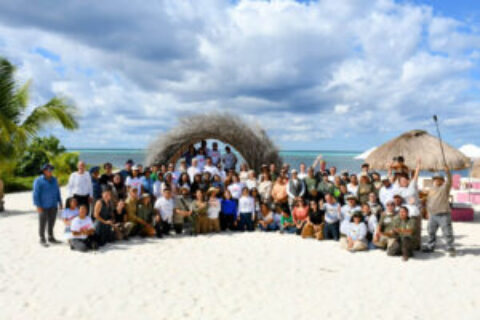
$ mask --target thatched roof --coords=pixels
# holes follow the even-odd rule
[[[440,147],[439,140],[435,137],[422,130],[413,130],[402,135],[382,145],[370,154],[365,161],[370,164],[371,168],[378,170],[386,170],[388,161],[390,161],[397,156],[403,156],[405,159],[405,164],[412,169],[416,166],[417,158],[421,158],[422,162],[421,170],[438,171],[444,169],[443,159]],[[460,170],[470,167],[471,163],[469,158],[453,147],[443,142],[443,146],[447,163],[450,169],[455,170]]]
[[[219,140],[235,148],[242,156],[251,168],[259,172],[262,164],[276,163],[279,167],[282,161],[279,156],[277,148],[267,135],[265,131],[257,126],[249,125],[238,116],[227,113],[216,113],[200,114],[191,116],[180,119],[179,124],[170,131],[161,135],[151,143],[147,156],[147,164],[176,162],[183,153],[187,150],[189,145],[197,143],[202,140],[213,139]]]
[[[480,160],[476,160],[473,165],[471,172],[471,177],[476,178],[480,178]]]

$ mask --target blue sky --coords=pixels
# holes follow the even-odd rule
[[[0,53],[17,65],[19,82],[33,79],[31,106],[37,105],[56,95],[67,97],[79,107],[81,129],[71,134],[55,127],[43,132],[57,134],[67,147],[143,148],[156,136],[174,127],[179,117],[200,112],[228,111],[243,116],[246,121],[263,126],[280,147],[286,149],[303,149],[362,150],[381,143],[405,131],[420,128],[435,133],[431,115],[438,114],[445,139],[457,147],[469,143],[480,144],[480,132],[477,128],[480,118],[480,49],[480,3],[473,1],[420,0],[402,1],[385,0],[305,1],[283,0],[261,1],[246,0],[236,1],[215,0],[189,1],[164,0],[151,3],[128,1],[35,2],[20,0],[0,2]]]

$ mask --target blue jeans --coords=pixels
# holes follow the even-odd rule
[[[264,226],[260,224],[258,225],[261,230],[264,231],[274,231],[278,230],[278,227],[276,223],[274,222],[273,222],[269,224],[265,227]]]
[[[328,224],[330,223],[325,223],[324,230],[324,239],[326,240],[333,239],[336,241],[338,241],[340,236],[339,227],[339,222],[334,222],[336,223]]]
[[[283,227],[281,230],[285,233],[289,233],[293,234],[296,233],[296,227],[294,226],[290,226],[288,227]]]
[[[240,219],[238,227],[239,232],[240,231],[245,231],[245,226],[248,231],[254,231],[252,217],[252,213],[240,213]]]

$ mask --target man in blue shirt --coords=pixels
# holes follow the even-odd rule
[[[40,244],[45,247],[49,247],[45,238],[45,228],[48,227],[48,240],[50,244],[54,244],[61,243],[54,238],[53,231],[56,219],[57,212],[57,208],[62,209],[62,202],[59,188],[57,180],[52,173],[54,166],[47,164],[42,167],[42,175],[35,179],[33,186],[33,197],[34,205],[37,207],[37,211],[39,215],[39,228]]]

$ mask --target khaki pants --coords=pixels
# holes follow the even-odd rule
[[[208,218],[208,226],[209,224],[208,232],[220,232],[220,226],[219,219],[217,218],[214,219]]]
[[[205,216],[197,216],[195,226],[195,233],[198,234],[204,234],[208,232],[209,230],[209,218]]]
[[[382,249],[386,250],[389,246],[391,246],[395,239],[384,236],[381,236],[379,240],[380,241],[372,241],[375,246]]]
[[[354,240],[353,247],[349,250],[354,251],[362,251],[367,250],[367,245],[366,243],[362,241],[356,240],[355,242]],[[343,249],[347,249],[348,250],[348,242],[346,237],[342,237],[340,240],[340,245]]]

